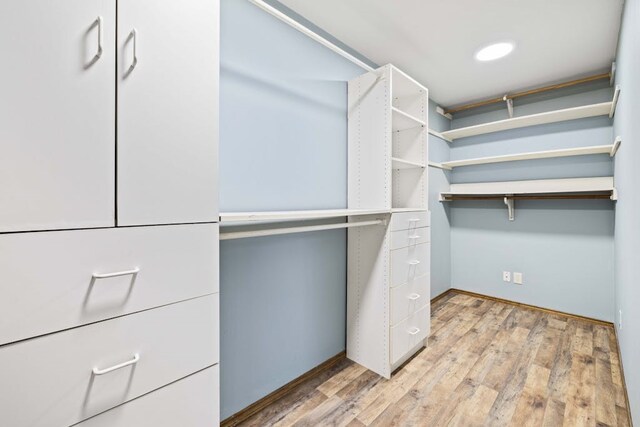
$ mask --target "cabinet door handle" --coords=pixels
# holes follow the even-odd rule
[[[133,59],[131,64],[129,68],[129,72],[133,70],[137,65],[138,61],[137,56],[137,35],[138,33],[136,27],[131,30],[130,36],[132,40],[133,46]]]
[[[115,272],[107,273],[93,273],[92,277],[95,279],[102,279],[122,276],[131,275],[136,275],[139,273],[140,269],[136,267],[136,268],[129,270]]]
[[[414,235],[408,236],[408,239],[418,239],[422,236],[415,234],[417,235]]]
[[[140,359],[140,358],[139,354],[135,353],[133,359],[104,369],[99,369],[95,366],[92,371],[94,375],[102,375],[125,367],[128,366],[136,364]]]
[[[101,56],[103,52],[103,20],[102,16],[98,16],[95,22],[97,23],[98,31],[98,47],[96,55],[95,53],[94,61],[98,60]]]
[[[416,327],[412,328],[414,329],[408,331],[409,334],[411,335],[415,335],[420,332],[420,329]]]
[[[418,222],[422,219],[418,218],[413,218],[408,220],[410,222]]]
[[[408,295],[408,299],[412,300],[413,301],[414,301],[420,298],[420,294],[415,293]]]
[[[416,265],[420,264],[420,261],[418,260],[412,260],[407,262],[409,263],[407,264],[415,266]]]

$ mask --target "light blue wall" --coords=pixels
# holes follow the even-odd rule
[[[506,206],[500,201],[455,201],[450,206],[451,229],[452,287],[572,313],[612,321],[614,308],[613,289],[613,258],[614,202],[599,200],[559,201],[516,201],[515,222],[508,221]],[[451,160],[533,151],[593,145],[611,144],[613,140],[611,120],[605,117],[586,119],[519,129],[457,140],[452,143]],[[451,177],[453,183],[598,176],[612,176],[614,163],[605,155],[527,161],[456,168]],[[583,92],[567,91],[558,97],[541,99],[516,107],[516,115],[521,115],[611,100],[612,90],[595,85]],[[452,128],[506,118],[506,109],[453,119]],[[502,271],[523,272],[525,285],[506,284],[502,280]]]
[[[429,179],[429,209],[431,213],[431,294],[432,298],[443,293],[450,288],[451,278],[450,211],[449,205],[439,202],[439,193],[448,190],[451,172],[431,167],[428,169]],[[437,137],[429,134],[429,160],[433,162],[441,162],[449,160],[450,153],[449,143]],[[436,104],[430,100],[429,111],[429,128],[441,132],[450,129],[451,124],[450,120],[435,112]]]
[[[220,202],[222,211],[345,208],[347,199],[347,104],[346,81],[360,74],[363,70],[286,25],[245,0],[221,0],[221,77]],[[221,393],[222,419],[231,415],[345,349],[346,281],[346,232],[341,230],[225,241],[221,245]]]
[[[640,354],[640,290],[639,282],[640,270],[640,169],[637,164],[640,159],[640,46],[640,2],[636,0],[626,0],[623,23],[618,53],[616,83],[620,85],[622,90],[614,121],[614,134],[622,136],[623,142],[615,160],[616,184],[619,194],[616,210],[615,249],[616,315],[621,309],[623,314],[622,327],[617,328],[626,382],[633,418],[636,424],[640,423],[640,370],[638,366]]]

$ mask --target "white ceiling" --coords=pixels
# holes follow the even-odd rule
[[[431,98],[442,105],[449,106],[540,85],[582,76],[608,69],[615,56],[623,0],[305,0],[279,0],[285,5],[378,64],[393,63],[429,88]],[[474,54],[479,48],[491,43],[506,40],[515,42],[516,48],[512,54],[496,61],[480,63],[474,59]]]

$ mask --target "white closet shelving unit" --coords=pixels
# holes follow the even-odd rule
[[[219,0],[170,1],[110,0],[7,0],[0,3],[0,50],[9,67],[0,67],[3,106],[12,106],[0,114],[1,173],[0,198],[0,342],[1,426],[92,426],[219,425],[219,363],[218,140]]]
[[[606,115],[613,117],[621,88],[616,87],[612,101],[601,103],[570,108],[517,117],[450,130],[440,133],[444,138],[451,141],[462,138],[524,127],[545,124],[591,117]]]
[[[389,378],[392,371],[423,346],[430,331],[430,236],[428,204],[428,174],[426,169],[428,145],[428,90],[392,65],[387,65],[350,81],[348,87],[349,109],[349,180],[348,203],[349,209],[384,209],[388,215],[382,226],[350,229],[348,236],[348,277],[347,354],[349,358],[383,376]],[[363,217],[349,217],[352,224],[368,220]]]

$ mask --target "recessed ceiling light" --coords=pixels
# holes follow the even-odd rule
[[[490,61],[498,59],[503,57],[511,53],[514,48],[514,44],[510,42],[501,42],[499,43],[492,44],[483,48],[476,52],[475,57],[478,61]]]

